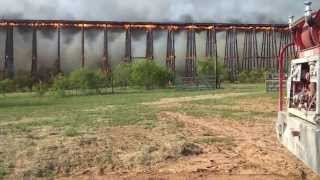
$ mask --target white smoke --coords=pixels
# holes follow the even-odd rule
[[[303,16],[304,5],[302,0],[201,0],[92,0],[78,0],[74,1],[60,0],[0,0],[0,18],[25,19],[52,19],[75,20],[126,21],[156,21],[161,22],[165,21],[180,22],[227,22],[250,23],[286,23],[289,15],[295,15],[297,18]],[[67,43],[62,40],[62,65],[65,70],[69,70],[80,65],[80,33],[68,33],[65,30],[62,34],[62,39],[71,39],[71,43]],[[31,38],[24,38],[21,36],[31,36],[31,32],[17,33],[17,29],[15,32],[15,61],[18,68],[28,68],[31,60]],[[102,32],[96,32],[92,33],[86,32],[86,56],[88,67],[94,67],[98,66],[102,55]],[[39,60],[41,65],[46,66],[52,66],[56,53],[56,34],[40,35],[39,38]],[[109,49],[112,64],[116,64],[123,56],[124,52],[124,33],[110,33],[112,37],[112,42]],[[160,37],[155,42],[155,55],[158,60],[163,61],[165,56],[166,40],[166,35],[162,32]],[[176,38],[177,60],[183,62],[185,54],[185,33],[180,33]],[[139,38],[133,42],[133,50],[134,56],[144,56],[145,52],[145,38]],[[197,38],[198,52],[198,56],[203,56],[204,40],[205,36],[197,34]],[[320,8],[320,1],[314,1],[313,6],[314,10]],[[0,46],[0,57],[3,61],[4,42]],[[1,32],[0,36],[1,43],[5,38],[5,33]],[[223,43],[221,43],[219,48],[223,49]],[[223,52],[219,55],[223,57]]]

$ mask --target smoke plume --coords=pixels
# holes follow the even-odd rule
[[[249,23],[286,23],[289,15],[293,15],[297,17],[303,16],[304,5],[302,0],[278,0],[274,1],[266,0],[183,0],[176,1],[168,0],[94,0],[90,1],[86,0],[69,1],[63,0],[47,1],[49,0],[0,0],[0,18],[9,19],[44,19],[79,20],[120,21],[146,21],[169,22],[226,22]],[[81,36],[79,30],[68,29],[61,32],[62,43],[62,65],[66,70],[74,67],[78,67],[80,63],[80,40]],[[28,68],[30,63],[31,55],[31,30],[19,28],[15,30],[15,59],[17,68]],[[55,58],[57,37],[55,30],[41,30],[39,34],[39,63],[43,66],[51,66]],[[86,56],[88,67],[96,67],[101,60],[103,43],[103,35],[102,31],[90,30],[85,31],[86,52]],[[123,31],[117,30],[113,30],[109,33],[110,49],[109,47],[111,61],[114,64],[122,58],[124,53],[124,35]],[[161,31],[155,31],[155,58],[163,62],[165,54],[166,42],[166,33]],[[145,34],[141,31],[133,32],[133,50],[134,56],[144,56],[145,50]],[[177,61],[183,62],[185,51],[185,32],[179,32],[176,37]],[[201,33],[197,35],[198,51],[203,55],[204,41],[205,35]],[[5,35],[4,31],[0,31],[0,42],[4,42]],[[313,2],[313,9],[320,8],[320,1]],[[4,43],[0,44],[0,52],[4,52]],[[3,65],[4,54],[0,53],[1,61]],[[222,36],[219,35],[221,43],[223,41]],[[221,55],[224,53],[219,51]]]

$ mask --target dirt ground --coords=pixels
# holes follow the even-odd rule
[[[6,136],[3,140],[10,150],[20,147],[19,153],[16,154],[17,162],[14,173],[9,178],[33,179],[32,173],[38,175],[39,179],[48,179],[53,168],[58,167],[58,173],[50,178],[65,180],[73,179],[88,180],[118,179],[129,180],[164,180],[175,179],[179,180],[208,179],[235,180],[249,179],[258,180],[301,180],[308,179],[315,180],[320,179],[309,169],[292,155],[283,147],[277,141],[274,128],[275,117],[271,117],[257,120],[244,120],[238,121],[224,118],[212,117],[197,117],[178,112],[162,111],[157,114],[157,125],[153,128],[146,128],[139,126],[116,127],[102,128],[98,131],[81,137],[63,138],[53,129],[41,129],[34,131],[26,137],[11,138]],[[152,104],[161,107],[174,106],[179,107],[193,100],[218,99],[226,96],[233,97],[246,94],[231,93],[222,95],[209,95],[179,98],[166,98],[159,101],[144,104],[148,105]],[[274,102],[264,98],[240,100],[236,108],[249,111],[253,109],[257,111],[276,111]],[[30,147],[29,142],[37,145]],[[214,105],[220,108],[225,105]],[[27,148],[22,148],[25,143]],[[261,101],[264,103],[253,103]]]
[[[274,132],[272,120],[263,122],[238,122],[219,119],[197,118],[176,113],[168,112],[164,112],[158,115],[161,120],[174,119],[184,122],[193,135],[198,135],[202,133],[213,133],[220,136],[231,136],[234,140],[231,145],[218,144],[212,145],[202,145],[203,154],[196,156],[182,158],[175,162],[168,162],[160,167],[151,171],[132,173],[112,173],[101,176],[93,173],[89,175],[81,176],[77,176],[77,179],[156,179],[162,180],[169,179],[211,179],[232,180],[253,179],[270,180],[276,179],[280,180],[284,179],[320,179],[287,151],[278,143]],[[64,179],[72,179],[70,178],[61,178]]]
[[[188,132],[188,136],[198,137],[202,135],[214,134],[216,136],[222,138],[229,138],[233,141],[229,143],[222,143],[204,144],[200,145],[203,152],[199,155],[195,156],[188,156],[180,158],[176,161],[168,161],[146,171],[138,172],[126,172],[118,173],[112,172],[101,175],[92,171],[89,175],[85,175],[75,176],[79,179],[144,179],[149,180],[184,179],[212,179],[231,180],[254,179],[265,180],[310,179],[315,180],[320,179],[309,169],[292,155],[282,146],[278,142],[274,132],[274,117],[272,117],[257,121],[234,121],[226,119],[203,117],[195,117],[175,112],[162,112],[158,114],[158,119],[162,121],[177,121],[183,123]],[[205,99],[224,98],[220,95],[215,96],[205,96],[182,98],[168,98],[152,103],[155,105],[163,106],[174,103],[175,106],[179,106],[186,102],[201,99]],[[254,100],[249,100],[248,102],[244,101],[239,102],[240,108],[249,110],[254,108],[262,111],[266,109],[275,109],[275,105],[268,101],[264,101],[264,103],[252,105]],[[234,93],[230,96],[242,95]],[[73,179],[69,177],[64,179]]]

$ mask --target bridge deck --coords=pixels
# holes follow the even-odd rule
[[[281,31],[288,31],[288,24],[251,24],[229,23],[217,23],[213,22],[199,23],[190,23],[168,22],[135,22],[113,21],[94,21],[72,20],[34,20],[12,19],[0,19],[0,27],[12,26],[19,27],[28,27],[51,28],[55,28],[59,27],[64,28],[84,28],[88,29],[92,28],[95,29],[106,28],[125,29],[129,28],[136,29],[170,29],[177,30],[196,29],[201,30],[214,29],[218,31],[223,31],[227,30],[234,29],[241,31],[246,31],[250,29],[254,29],[257,31],[266,31],[270,30]]]

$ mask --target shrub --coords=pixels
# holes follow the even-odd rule
[[[72,127],[69,127],[64,130],[64,135],[68,137],[74,137],[80,135],[80,133],[76,128]]]
[[[29,91],[33,88],[34,82],[34,81],[30,75],[30,73],[28,72],[22,71],[18,71],[13,81],[15,88],[11,90],[16,91],[21,91],[26,92],[24,91]]]
[[[69,83],[70,85],[68,78],[66,77],[62,74],[58,74],[55,78],[53,82],[52,89],[56,92],[58,96],[64,96],[65,94],[65,90],[66,90],[71,87],[70,86]]]
[[[69,82],[72,88],[75,89],[85,90],[86,89],[99,89],[105,83],[105,79],[102,74],[102,73],[83,69],[79,69],[72,72],[69,77]]]
[[[147,60],[143,60],[133,64],[132,69],[131,78],[133,83],[141,87],[145,87],[147,89],[151,89],[155,87],[165,87],[169,81],[170,80],[172,80],[173,75],[164,67],[158,65],[153,61]]]
[[[239,75],[239,82],[242,83],[247,83],[249,80],[249,73],[246,71],[242,71]]]
[[[265,71],[263,70],[253,70],[251,71],[242,71],[239,75],[239,82],[242,83],[255,83],[264,82]]]
[[[8,176],[8,173],[5,168],[4,168],[0,166],[0,179],[4,178],[7,174]]]
[[[198,61],[198,71],[200,75],[215,75],[215,61],[211,59],[206,59],[208,60]]]
[[[118,86],[123,87],[127,87],[129,84],[131,80],[130,77],[131,79],[132,68],[132,64],[119,64],[115,69],[113,75],[114,75],[115,85]]]
[[[69,88],[70,87],[69,84],[68,78],[62,74],[58,74],[55,78],[52,86],[53,90],[58,90],[60,89],[65,90]]]
[[[1,81],[0,82],[0,93],[2,93],[15,92],[16,90],[16,86],[14,81],[12,80],[6,79]]]
[[[35,84],[32,89],[33,89],[34,93],[35,91],[37,95],[40,96],[44,96],[47,91],[48,93],[49,87],[49,85],[45,83],[44,83],[41,81],[38,82],[40,83]]]
[[[169,81],[173,82],[174,81],[174,77],[173,73],[169,72],[166,68],[162,66],[158,66],[158,68],[154,75],[155,81],[156,82],[154,82],[157,87],[159,87],[163,88],[167,86]]]

